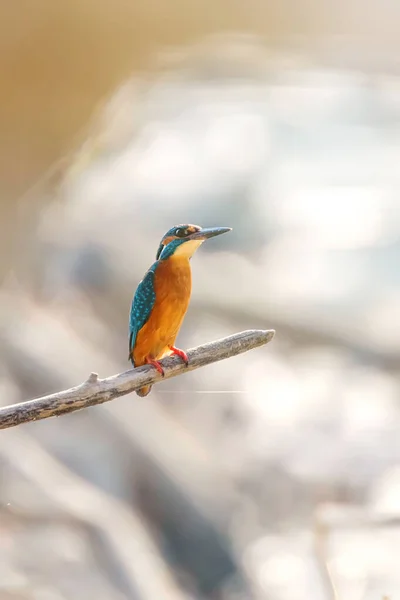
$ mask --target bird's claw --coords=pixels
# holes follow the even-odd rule
[[[170,346],[169,349],[170,349],[172,354],[175,355],[179,356],[182,359],[186,366],[188,366],[189,362],[189,360],[187,354],[182,350],[173,346]]]
[[[149,357],[146,360],[147,364],[154,366],[161,375],[163,378],[165,375],[165,373],[163,368],[159,362]]]

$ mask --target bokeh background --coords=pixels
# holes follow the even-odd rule
[[[127,369],[127,321],[133,290],[152,260],[163,232],[178,222],[231,226],[234,232],[205,244],[193,260],[194,286],[191,306],[179,338],[180,347],[189,347],[247,328],[275,328],[276,339],[266,347],[156,386],[146,400],[133,395],[80,413],[5,430],[0,435],[0,600],[235,600],[349,600],[398,598],[400,589],[400,409],[399,386],[400,334],[400,209],[398,195],[400,176],[400,3],[392,1],[248,0],[93,1],[13,0],[0,6],[0,304],[0,403],[6,405],[78,384],[93,371],[105,376]]]

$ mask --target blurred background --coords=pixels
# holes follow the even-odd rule
[[[400,385],[400,206],[398,202],[400,142],[400,3],[392,1],[248,0],[183,1],[71,0],[67,2],[13,0],[0,6],[0,216],[0,403],[6,405],[76,385],[96,370],[101,378],[127,369],[128,312],[135,287],[153,260],[162,234],[176,223],[231,226],[234,232],[205,244],[193,260],[194,286],[191,305],[178,342],[184,349],[247,328],[273,328],[277,332],[272,344],[156,386],[147,399],[133,395],[79,413],[5,430],[0,435],[0,600],[262,600],[345,600],[398,598],[400,587]]]

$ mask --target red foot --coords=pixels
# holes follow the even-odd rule
[[[164,371],[162,367],[159,362],[149,357],[146,358],[146,363],[154,366],[160,374],[164,377]]]
[[[177,348],[173,346],[169,346],[170,350],[171,350],[172,354],[179,356],[184,362],[187,367],[189,362],[187,354],[182,350]]]

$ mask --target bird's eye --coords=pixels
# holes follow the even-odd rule
[[[187,229],[183,227],[180,227],[175,229],[175,235],[178,237],[182,238],[186,236],[187,234]]]

